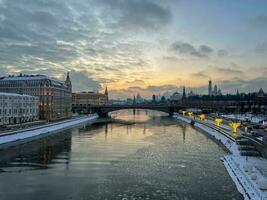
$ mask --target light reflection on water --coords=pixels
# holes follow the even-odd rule
[[[219,158],[225,153],[219,146],[203,134],[186,125],[180,124],[167,117],[160,117],[159,113],[150,111],[137,111],[133,117],[132,111],[123,111],[118,115],[113,116],[119,119],[137,121],[136,125],[108,124],[100,124],[66,131],[44,139],[1,151],[0,156],[0,200],[25,199],[53,199],[58,200],[63,199],[166,199],[241,199],[236,189]]]

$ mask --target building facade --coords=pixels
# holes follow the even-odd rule
[[[26,95],[22,95],[13,93],[4,93],[0,92],[0,126],[12,124],[16,124],[28,122],[31,122],[39,119],[39,98],[35,96]]]
[[[91,92],[84,92],[76,93],[72,93],[72,111],[75,113],[88,113],[90,109],[91,106],[101,106],[109,104],[107,88],[104,94]]]
[[[72,87],[69,75],[69,73],[67,73],[66,81],[62,81],[55,79],[49,77],[44,75],[24,75],[20,74],[19,76],[12,76],[4,77],[0,78],[0,92],[13,93],[24,94],[39,97],[39,115],[40,119],[47,120],[52,120],[71,117],[71,101]]]
[[[89,92],[82,92],[78,93],[72,93],[72,104],[75,105],[91,105],[95,106],[106,105],[108,104],[108,95],[103,94],[99,93]]]

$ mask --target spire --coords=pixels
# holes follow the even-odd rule
[[[136,97],[134,95],[133,100],[133,105],[137,104],[136,103]]]
[[[67,72],[67,74],[65,82],[67,86],[70,91],[71,93],[72,91],[72,84],[70,79],[69,72]]]
[[[183,87],[183,92],[182,99],[185,99],[186,97],[185,87]]]
[[[213,81],[209,80],[208,89],[208,95],[211,96],[212,94],[212,82]]]
[[[66,81],[64,82],[71,84],[70,75],[69,77],[69,72],[67,72]]]
[[[108,96],[108,90],[106,85],[105,92],[104,94],[107,96]]]

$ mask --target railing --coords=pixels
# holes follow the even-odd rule
[[[239,176],[239,179],[243,179],[241,178],[244,177],[246,181],[246,183],[245,184],[243,183],[244,184],[240,183],[243,185],[246,185],[246,187],[249,187],[246,184],[247,182],[249,185],[260,199],[261,200],[266,200],[267,198],[266,196],[265,198],[256,186],[255,188],[255,185],[250,181],[252,180],[249,180],[247,176],[243,171],[241,168],[240,170],[240,168],[233,159],[232,157],[225,156],[225,160],[226,159],[228,160],[228,164],[231,165],[231,164],[234,165],[235,169],[236,167],[240,173],[241,173],[242,177]],[[233,172],[233,168],[231,166],[231,168]],[[229,159],[231,160],[229,163]],[[249,189],[251,188],[248,188],[248,190]]]
[[[14,131],[1,134],[0,133],[0,137],[2,137],[15,134],[20,133],[26,132],[29,131],[37,130],[39,129],[48,127],[61,124],[68,122],[71,122],[77,119],[80,119],[86,118],[85,115],[84,117],[80,117],[78,118],[78,117],[62,121],[48,124],[36,127],[30,128],[19,130]],[[91,114],[87,116],[89,116],[90,117],[95,115],[93,114]]]

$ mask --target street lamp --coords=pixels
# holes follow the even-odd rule
[[[216,125],[219,126],[220,126],[223,120],[223,119],[218,117],[216,118],[215,119]]]
[[[189,112],[187,113],[189,117],[192,117],[193,116],[193,112]]]
[[[182,111],[183,117],[186,113],[186,111]]]
[[[233,135],[236,136],[237,134],[237,128],[240,127],[241,123],[239,122],[233,122],[229,123],[230,127],[232,127],[233,131]]]
[[[205,115],[203,114],[201,114],[198,116],[200,120],[204,121],[205,119]]]

